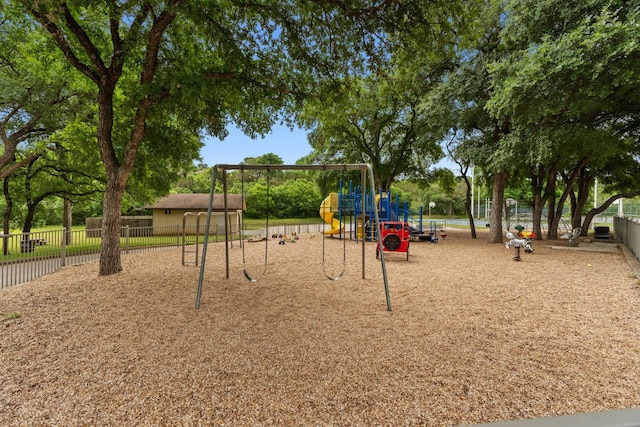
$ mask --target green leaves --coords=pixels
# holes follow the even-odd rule
[[[313,127],[310,136],[310,145],[328,161],[341,162],[365,162],[373,165],[382,188],[386,190],[397,176],[421,176],[443,155],[433,131],[436,126],[433,122],[429,111],[423,108],[420,99],[429,89],[429,83],[414,81],[412,77],[397,71],[384,76],[380,75],[359,79],[343,79],[338,87],[332,85],[326,89],[328,94],[308,103],[305,113],[308,125]]]
[[[511,11],[507,18],[505,38],[516,49],[508,55],[488,65],[493,92],[487,103],[487,110],[500,122],[508,121],[511,125],[510,146],[528,146],[523,154],[527,164],[534,167],[558,160],[568,165],[584,156],[594,162],[614,154],[619,146],[620,131],[628,131],[629,120],[638,117],[640,104],[640,70],[637,65],[640,58],[640,26],[637,9],[625,2],[606,2],[595,1],[581,2],[579,7],[558,1],[547,0],[542,2],[536,1],[513,2]]]
[[[600,7],[596,5],[587,13],[585,6],[581,8],[586,15],[576,16],[570,13],[560,13],[559,17],[570,16],[573,20],[561,21],[557,17],[551,22],[542,21],[536,28],[532,24],[527,44],[521,41],[522,47],[508,57],[489,66],[493,79],[494,95],[488,104],[489,109],[497,118],[511,117],[514,124],[534,124],[541,121],[560,120],[565,124],[570,120],[591,120],[604,114],[619,114],[620,105],[628,105],[625,98],[631,96],[638,100],[633,94],[640,86],[640,71],[637,66],[640,56],[640,25],[637,12],[625,2],[615,2],[620,4]],[[540,26],[547,28],[566,27],[564,32],[549,32],[536,38]],[[512,35],[515,39],[526,40],[521,27]],[[559,2],[553,2],[557,7],[561,7]],[[520,4],[518,11],[526,8]],[[514,23],[509,28],[516,28]]]

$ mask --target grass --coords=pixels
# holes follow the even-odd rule
[[[19,313],[15,312],[5,315],[4,318],[3,317],[2,322],[7,322],[13,320],[19,319],[21,316]]]
[[[0,261],[7,262],[38,257],[59,257],[62,251],[61,241],[62,237],[61,233],[56,233],[51,235],[47,235],[50,239],[45,246],[36,246],[32,252],[21,252],[20,247],[20,243],[17,238],[11,239],[8,249],[8,254],[4,255],[0,254]],[[128,241],[123,236],[120,240],[121,248],[127,247],[132,249],[137,248],[144,247],[165,246],[181,244],[181,237],[173,235],[160,235],[156,236],[129,237]],[[70,256],[80,254],[100,252],[101,242],[101,237],[88,237],[84,236],[84,230],[81,232],[76,232],[73,236],[73,242],[65,247],[65,255]]]
[[[31,229],[31,233],[47,232],[58,231],[62,229],[62,225],[46,225],[48,226],[37,227]],[[85,225],[75,225],[71,227],[71,231],[82,231],[86,230]],[[11,234],[20,234],[24,232],[20,229],[9,230]]]

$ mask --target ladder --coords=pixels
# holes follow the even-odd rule
[[[199,253],[200,227],[200,219],[201,215],[205,215],[209,212],[186,212],[183,216],[182,233],[182,265],[193,265],[198,266]],[[188,235],[186,224],[188,216],[196,216],[196,226],[194,235]],[[189,257],[187,260],[187,256],[194,254],[194,258]]]

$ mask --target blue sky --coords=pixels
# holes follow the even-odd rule
[[[229,135],[223,140],[210,137],[205,138],[205,145],[201,152],[203,162],[209,166],[220,164],[240,164],[246,157],[255,157],[269,153],[273,153],[281,157],[285,164],[295,164],[297,160],[311,153],[312,149],[307,140],[307,135],[305,131],[299,128],[290,129],[286,126],[280,125],[274,125],[271,132],[263,138],[251,139],[234,126],[230,124]],[[458,169],[446,157],[435,166],[449,168],[456,173]]]
[[[294,164],[299,159],[311,153],[312,149],[307,140],[306,132],[298,128],[292,130],[285,126],[275,125],[269,134],[263,138],[253,139],[243,134],[236,126],[229,126],[229,134],[223,141],[217,138],[207,137],[201,153],[204,163],[210,166],[217,164],[240,164],[246,157],[255,157],[269,153],[273,153],[281,157],[285,164]]]

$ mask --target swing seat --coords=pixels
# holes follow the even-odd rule
[[[255,235],[248,239],[246,240],[249,242],[260,242],[266,240],[266,237],[264,237],[259,233]]]

